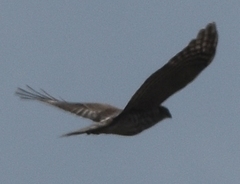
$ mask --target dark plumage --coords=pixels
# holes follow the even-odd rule
[[[169,110],[161,105],[165,100],[176,92],[180,90],[195,79],[201,71],[209,65],[213,59],[215,55],[218,39],[217,29],[215,23],[209,23],[205,29],[200,30],[196,38],[191,41],[183,50],[176,55],[165,65],[150,76],[142,85],[132,97],[124,109],[122,110],[107,104],[91,103],[72,103],[54,98],[43,90],[41,93],[27,86],[27,90],[19,88],[17,89],[16,94],[23,99],[37,100],[57,107],[85,118],[91,119],[94,123],[88,127],[72,132],[68,133],[62,136],[68,136],[80,134],[102,134],[135,135],[151,127],[162,120],[171,117]]]

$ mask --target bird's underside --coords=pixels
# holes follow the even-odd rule
[[[113,134],[130,136],[128,135],[135,135],[153,126],[157,123],[166,118],[172,117],[167,108],[160,105],[173,94],[180,90],[195,79],[199,73],[211,63],[215,55],[218,39],[217,29],[215,23],[209,23],[206,28],[200,30],[196,38],[190,41],[190,42],[182,51],[177,54],[167,63],[148,78],[136,92],[123,110],[107,104],[93,103],[73,103],[62,100],[59,100],[53,97],[43,90],[39,92],[28,86],[26,90],[21,88],[17,89],[16,94],[23,99],[36,100],[59,108],[85,118],[92,120],[93,124],[85,128],[62,135],[67,136],[82,134]]]

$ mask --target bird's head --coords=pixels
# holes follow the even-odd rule
[[[172,116],[170,112],[167,108],[163,106],[159,106],[159,110],[162,115],[166,118],[172,118]]]

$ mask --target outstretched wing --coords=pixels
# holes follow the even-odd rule
[[[34,100],[40,101],[54,106],[64,110],[75,114],[82,117],[90,119],[96,122],[99,122],[104,119],[110,116],[115,116],[119,114],[122,110],[107,104],[91,103],[75,103],[67,102],[63,100],[61,101],[53,97],[46,92],[47,91],[41,90],[43,92],[41,93],[35,90],[29,86],[27,86],[28,90],[27,90],[20,88],[17,89],[16,93],[19,97],[23,99]]]
[[[142,85],[133,96],[128,103],[124,110],[137,109],[149,109],[147,108],[158,106],[169,97],[175,93],[183,88],[197,77],[200,72],[210,64],[214,57],[216,50],[218,39],[218,35],[215,23],[209,23],[205,29],[200,30],[196,38],[191,41],[183,50],[176,55],[166,64],[161,68],[151,75]]]

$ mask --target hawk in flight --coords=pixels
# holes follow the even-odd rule
[[[82,117],[92,120],[93,122],[90,126],[62,135],[65,136],[69,136],[81,134],[114,134],[126,136],[130,136],[135,135],[151,127],[166,118],[171,118],[171,114],[167,108],[161,105],[167,98],[183,88],[197,77],[199,73],[209,65],[214,58],[218,41],[218,35],[215,23],[209,23],[205,28],[200,30],[196,38],[191,40],[190,42],[182,51],[177,54],[167,63],[150,76],[140,87],[132,97],[123,110],[107,104],[93,103],[75,103],[57,99],[47,93],[46,91],[42,90],[39,92],[27,85],[27,89],[18,88],[16,93],[20,98],[40,101],[44,103],[49,104]]]

